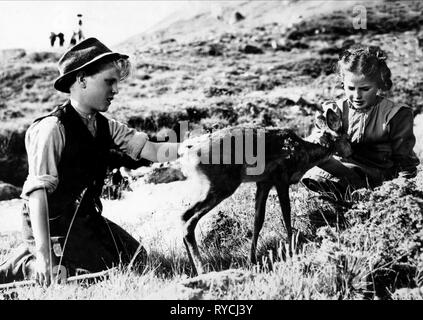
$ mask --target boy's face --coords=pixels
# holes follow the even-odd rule
[[[84,104],[88,107],[88,111],[92,112],[96,111],[103,112],[107,111],[115,95],[119,93],[118,84],[120,79],[118,70],[117,70],[112,63],[111,65],[98,73],[91,76],[86,76],[86,86],[84,90]]]
[[[377,97],[378,87],[376,83],[367,79],[364,75],[351,72],[345,71],[343,79],[344,87],[345,92],[346,96],[352,104],[356,109],[364,109],[375,104]]]

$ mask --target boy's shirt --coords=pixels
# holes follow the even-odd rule
[[[48,193],[52,193],[56,188],[58,184],[58,166],[62,152],[66,143],[65,138],[65,129],[56,116],[49,116],[39,121],[32,124],[28,129],[25,138],[25,144],[28,156],[28,176],[23,186],[21,197],[27,199],[29,194],[35,190],[45,188]],[[136,160],[140,159],[140,155],[143,148],[148,139],[147,134],[138,131],[112,119],[107,119],[112,140],[119,150],[127,154],[131,157]],[[82,120],[92,134],[95,135],[97,129],[96,124],[96,114],[89,116],[78,112]]]

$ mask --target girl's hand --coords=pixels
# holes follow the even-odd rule
[[[325,147],[329,147],[330,142],[329,138],[323,131],[318,129],[314,129],[310,136],[306,137],[305,140],[309,142],[319,144]]]

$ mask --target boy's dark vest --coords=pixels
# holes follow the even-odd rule
[[[97,112],[97,134],[94,138],[75,109],[68,102],[52,111],[53,112],[48,115],[34,121],[38,121],[49,116],[56,116],[63,125],[65,130],[65,145],[58,166],[58,178],[59,182],[55,191],[48,196],[48,203],[50,223],[50,230],[51,236],[63,236],[70,222],[75,214],[82,215],[97,215],[101,214],[102,208],[100,197],[106,174],[108,153],[112,142],[109,128],[108,121],[105,117]]]

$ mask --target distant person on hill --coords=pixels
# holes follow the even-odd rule
[[[82,31],[82,29],[79,29],[77,33],[78,37],[79,42],[80,41],[84,39],[85,39],[85,37]]]
[[[73,32],[73,34],[70,40],[70,46],[72,46],[76,45],[77,41],[76,36],[77,38],[77,33],[75,32]]]
[[[61,32],[57,34],[57,36],[59,39],[59,43],[60,47],[63,47],[64,42],[65,42],[64,38],[64,34]]]
[[[16,281],[33,277],[40,283],[47,285],[51,283],[54,266],[65,266],[68,274],[72,275],[80,271],[97,272],[118,265],[132,265],[142,267],[145,263],[146,250],[130,235],[120,227],[102,216],[102,205],[100,198],[108,164],[109,148],[116,148],[136,160],[143,158],[152,161],[167,161],[176,159],[178,143],[154,143],[149,141],[147,134],[135,130],[117,121],[105,117],[102,113],[107,111],[114,98],[119,92],[119,82],[129,75],[130,65],[127,55],[113,52],[97,39],[89,38],[66,51],[58,62],[60,77],[54,82],[54,88],[59,91],[70,94],[69,99],[62,105],[55,108],[50,114],[36,119],[27,131],[25,141],[28,157],[29,174],[23,187],[22,196],[26,200],[23,207],[23,233],[24,243],[12,253],[11,257],[0,265],[0,283]],[[160,155],[169,157],[161,160]]]
[[[54,47],[55,39],[56,41],[56,34],[53,32],[51,32],[49,39],[50,37],[50,41],[51,47]]]
[[[343,131],[348,134],[352,145],[353,154],[346,159],[333,157],[323,164],[308,171],[301,180],[309,189],[319,192],[328,192],[342,197],[347,191],[365,187],[373,188],[379,185],[384,181],[399,177],[411,178],[416,176],[416,171],[419,161],[413,150],[416,141],[413,131],[413,110],[408,106],[402,103],[396,103],[382,95],[392,88],[391,72],[386,62],[387,56],[379,47],[354,46],[343,52],[338,62],[338,73],[342,80],[345,97],[337,101],[328,101],[323,104],[324,113],[331,108],[343,117]],[[317,139],[318,135],[313,134],[307,139],[312,141]]]

